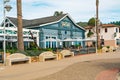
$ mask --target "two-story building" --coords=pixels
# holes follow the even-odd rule
[[[102,25],[101,24],[99,28],[98,32],[99,30],[99,34],[101,41],[101,45],[104,46],[112,46],[116,47],[120,45],[120,26],[119,26],[112,24],[103,24]],[[86,38],[89,31],[90,33],[90,31],[93,32],[93,35],[89,36],[92,38],[96,38],[96,28],[94,27],[89,26],[87,27],[86,28]]]
[[[81,40],[85,38],[85,29],[82,27],[77,25],[74,21],[70,16],[69,14],[61,14],[63,15],[56,16],[52,16],[41,18],[29,20],[25,19],[23,19],[23,28],[32,30],[38,30],[39,32],[39,34],[38,35],[34,35],[34,37],[37,36],[36,38],[37,40],[37,44],[42,48],[57,48],[62,47],[60,48],[66,47],[70,47],[72,45],[78,45],[85,46],[84,42],[85,41]],[[5,19],[9,21],[7,22],[12,24],[9,24],[14,27],[17,27],[17,18],[8,17]]]
[[[100,36],[100,38],[104,40],[104,45],[109,46],[116,46],[120,45],[120,26],[119,26],[112,24],[103,24],[99,30]]]

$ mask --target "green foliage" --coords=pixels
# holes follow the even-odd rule
[[[116,31],[114,34],[114,37],[118,36],[117,35]]]
[[[112,24],[119,25],[120,27],[120,21],[114,21],[109,23]]]
[[[109,46],[105,46],[109,49],[111,47]]]
[[[44,51],[38,50],[27,50],[26,52],[25,50],[25,55],[30,56],[38,56]]]
[[[86,22],[78,22],[77,24],[82,27],[84,27],[88,26],[88,23]]]
[[[58,16],[63,14],[63,11],[58,12],[60,11],[55,11],[54,14],[54,16]]]
[[[53,51],[53,49],[52,48],[48,48],[46,49],[42,49],[40,50],[36,49],[32,50],[31,48],[31,50],[27,50],[23,52],[22,53],[28,56],[39,56],[42,52],[49,51]]]
[[[91,26],[95,26],[95,18],[90,18],[88,22],[88,25]]]
[[[54,49],[50,48],[45,48],[47,49],[41,49],[44,51],[52,51]]]
[[[93,32],[89,31],[87,35],[87,37],[89,37],[94,34]]]

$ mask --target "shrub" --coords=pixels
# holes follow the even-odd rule
[[[44,51],[38,50],[29,50],[25,51],[27,56],[38,56]]]
[[[109,49],[111,47],[109,46],[105,46]]]

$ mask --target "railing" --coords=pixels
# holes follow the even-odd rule
[[[1,53],[0,55],[0,63],[2,63],[3,62],[2,55]]]
[[[75,49],[71,49],[71,52],[72,50],[75,54],[76,55],[81,54],[85,54],[96,53],[96,48],[94,47],[87,47],[89,48],[85,48]]]

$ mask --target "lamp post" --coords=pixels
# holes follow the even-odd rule
[[[7,10],[8,12],[13,8],[9,5],[6,4],[11,1],[9,0],[3,0],[3,5],[4,9],[3,7],[4,12],[3,10],[4,17],[3,20],[4,18],[4,23],[3,27],[4,37],[3,47],[4,51],[4,63],[5,65],[6,53],[6,36],[5,32],[6,34],[5,28],[5,24],[6,12]]]

